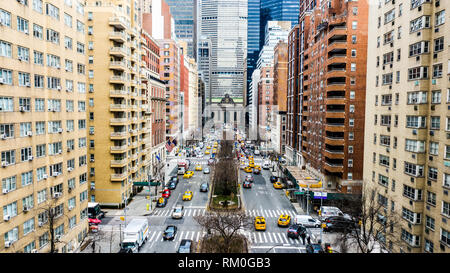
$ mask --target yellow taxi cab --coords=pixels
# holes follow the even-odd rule
[[[273,187],[277,189],[282,189],[283,188],[283,184],[281,182],[277,181],[278,182],[273,183]]]
[[[249,161],[250,160],[253,160],[254,158],[254,157],[250,155],[251,156],[248,156]]]
[[[207,151],[208,150],[212,148],[209,146],[206,147]]]
[[[183,178],[191,178],[194,174],[194,172],[192,171],[187,171],[183,176]]]
[[[213,149],[212,152],[213,154],[217,153],[217,149]]]
[[[244,168],[244,171],[247,173],[251,173],[252,172],[252,168],[248,166]]]
[[[254,162],[250,161],[252,162],[249,162],[249,166],[250,168],[254,168],[255,166]]]
[[[261,166],[257,165],[253,165],[255,166],[252,168],[257,169],[260,171],[261,171]]]
[[[207,150],[205,151],[205,155],[207,155],[211,153],[209,152],[211,151]]]
[[[196,171],[202,171],[202,166],[200,165],[196,165],[195,170]]]
[[[255,219],[254,226],[255,224],[255,230],[264,230],[262,231],[266,230],[266,222],[264,217],[260,216],[256,216]]]
[[[191,191],[185,191],[182,198],[183,201],[191,201],[193,197],[193,192]]]
[[[290,216],[285,214],[281,214],[278,219],[278,226],[288,226],[290,224],[291,218]]]

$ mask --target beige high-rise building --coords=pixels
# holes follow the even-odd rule
[[[393,231],[400,244],[395,244],[384,232],[391,232],[391,227],[378,234],[379,238],[387,238],[384,245],[389,251],[410,253],[423,252],[450,252],[450,105],[450,59],[450,20],[449,15],[450,1],[381,1],[370,1],[368,50],[367,69],[367,79],[364,156],[364,185],[370,193],[374,190],[376,201],[385,206],[385,213],[393,211],[400,217],[400,224],[394,226]]]
[[[118,0],[114,1],[102,1],[88,0],[86,8],[87,31],[88,79],[89,86],[88,93],[89,163],[90,201],[99,203],[104,206],[122,207],[125,203],[134,193],[133,182],[143,182],[148,180],[149,175],[151,126],[150,116],[145,114],[149,112],[147,96],[147,85],[141,82],[147,77],[141,69],[141,43],[146,44],[145,39],[141,35],[141,27],[138,18],[138,7],[135,1]]]
[[[0,1],[0,148],[1,158],[0,177],[1,183],[0,208],[0,252],[77,252],[88,230],[88,215],[87,132],[86,110],[87,76],[87,48],[83,1],[71,0],[42,1],[38,0],[20,1]]]

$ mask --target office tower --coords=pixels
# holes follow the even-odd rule
[[[274,62],[274,49],[278,42],[281,41],[287,42],[289,33],[291,29],[291,21],[268,21],[265,28],[264,44],[261,50],[260,50],[258,59],[256,65],[257,69],[262,69],[262,67],[269,66],[273,66]]]
[[[301,117],[301,106],[302,96],[300,90],[302,90],[303,85],[302,74],[300,74],[303,70],[303,63],[298,62],[303,61],[302,57],[303,50],[300,50],[304,45],[303,41],[299,39],[300,35],[300,29],[298,24],[290,32],[288,38],[288,70],[287,93],[286,134],[286,138],[285,155],[287,160],[294,165],[300,165],[301,161],[301,153],[300,149],[301,145],[301,139],[300,135],[301,129],[300,123]],[[299,23],[303,26],[303,22]]]
[[[2,193],[0,204],[2,208],[0,228],[2,232],[0,239],[0,252],[12,253],[21,252],[29,253],[38,252],[77,252],[88,231],[87,211],[88,195],[87,152],[86,142],[87,130],[86,114],[87,104],[87,49],[84,7],[81,1],[61,1],[48,2],[40,1],[0,1],[0,147],[1,159],[0,176]]]
[[[180,92],[181,88],[180,77],[181,70],[180,61],[181,56],[179,47],[175,41],[170,39],[157,40],[160,45],[160,53],[161,57],[160,68],[160,79],[167,82],[166,87],[166,140],[177,143],[181,140],[180,115],[181,111],[180,107]]]
[[[450,91],[449,87],[450,55],[448,44],[450,33],[450,26],[447,13],[450,8],[450,1],[377,1],[370,5],[369,22],[369,36],[367,70],[366,117],[364,155],[364,182],[370,193],[374,193],[375,200],[384,206],[386,211],[393,212],[401,219],[394,229],[395,240],[383,231],[377,234],[384,242],[384,247],[391,252],[415,253],[420,252],[450,252],[450,198],[448,194],[450,187],[450,117],[449,113]]]
[[[148,149],[151,144],[150,117],[145,114],[148,112],[147,85],[142,83],[142,79],[140,67],[141,59],[141,43],[145,43],[140,33],[141,27],[140,22],[134,21],[139,8],[132,2],[118,0],[106,3],[92,0],[87,2],[86,11],[88,33],[87,37],[88,75],[88,121],[89,133],[88,137],[90,200],[94,202],[98,202],[103,206],[122,207],[135,192],[136,188],[132,183],[147,181],[150,174]]]
[[[368,5],[366,1],[351,2],[333,1],[327,1],[300,15],[300,19],[305,36],[303,57],[303,84],[302,115],[301,124],[303,165],[321,179],[328,190],[334,190],[342,194],[350,194],[360,192],[362,185],[362,169],[364,142],[364,118],[366,83],[367,22]]]
[[[160,181],[164,181],[166,152],[165,146],[166,136],[165,138],[166,124],[165,120],[166,114],[166,86],[166,82],[162,81],[159,74],[160,68],[160,47],[156,40],[143,30],[142,29],[141,35],[144,40],[142,40],[142,61],[140,66],[141,72],[141,79],[143,83],[147,85],[147,101],[149,105],[148,112],[145,114],[150,114],[151,140],[150,149],[148,149],[150,156],[151,164],[149,164],[151,178]]]
[[[272,124],[276,123],[276,130],[272,130],[273,137],[271,137],[271,142],[275,144],[274,150],[280,154],[285,154],[286,136],[286,125],[287,103],[287,84],[288,76],[287,72],[288,58],[288,46],[287,42],[281,41],[274,47],[274,62],[273,85],[273,102],[274,106],[272,110],[271,117]]]
[[[300,0],[248,0],[248,34],[247,71],[248,69],[247,78],[247,87],[249,85],[253,71],[256,67],[257,59],[258,61],[259,52],[262,48],[264,44],[265,30],[268,21],[290,21],[292,27],[298,24],[299,8]]]
[[[210,78],[211,82],[210,96],[208,95],[207,100],[212,102],[210,113],[214,120],[218,125],[227,123],[242,124],[243,98],[243,86],[244,60],[247,49],[247,0],[202,0],[199,4],[200,36],[205,36],[211,38],[211,74]]]
[[[194,10],[194,0],[164,0],[170,7],[170,12],[174,20],[175,35],[176,39],[184,41],[187,43],[187,50],[186,55],[192,58],[194,57],[194,21],[195,17]]]

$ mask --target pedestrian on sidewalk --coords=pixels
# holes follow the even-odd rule
[[[307,238],[308,245],[309,244],[311,244],[311,239],[309,235]]]
[[[305,233],[301,233],[301,235],[300,235],[302,239],[303,245],[305,245],[305,241],[306,235]]]

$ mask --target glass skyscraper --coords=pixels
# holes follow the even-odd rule
[[[194,0],[164,0],[170,7],[170,12],[175,22],[175,34],[178,39],[188,42],[188,50],[187,55],[194,58],[194,47],[193,43],[194,31]]]
[[[259,52],[264,44],[265,31],[265,27],[268,21],[292,21],[292,27],[298,24],[299,10],[299,0],[248,0],[248,40],[247,63],[247,88],[251,80],[251,76],[256,66],[259,54]]]

